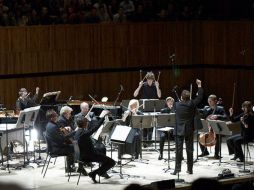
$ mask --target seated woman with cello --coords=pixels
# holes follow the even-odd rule
[[[227,144],[229,152],[230,155],[234,153],[234,157],[230,160],[236,160],[242,162],[244,161],[244,157],[241,145],[242,143],[246,143],[250,142],[254,140],[254,114],[252,110],[252,105],[250,101],[244,101],[242,104],[242,108],[243,112],[239,115],[234,117],[233,112],[233,108],[229,108],[230,117],[230,121],[235,122],[240,121],[241,133],[232,136],[227,139]]]

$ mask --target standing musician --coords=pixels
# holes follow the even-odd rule
[[[209,106],[205,106],[204,108],[199,110],[199,111],[202,115],[202,118],[206,119],[215,120],[225,120],[227,119],[227,115],[223,107],[218,105],[217,102],[217,96],[213,94],[210,94],[208,98],[208,102]],[[215,159],[219,159],[219,145],[220,147],[219,140],[219,135],[217,134],[213,136],[216,137],[215,152],[214,157]],[[199,156],[200,157],[206,156],[210,154],[209,153],[207,149],[208,148],[204,146],[200,143],[199,142],[200,148],[202,152]],[[208,129],[211,130],[213,129]]]
[[[32,107],[37,105],[36,102],[38,100],[39,88],[40,87],[36,87],[36,92],[32,98],[28,95],[30,95],[30,93],[28,93],[26,88],[21,88],[19,91],[19,97],[16,101],[16,108],[17,114],[22,110],[26,109],[27,108]]]
[[[80,150],[80,160],[84,161],[85,162],[97,162],[101,164],[99,168],[93,171],[88,174],[94,182],[95,183],[97,183],[96,179],[96,175],[102,176],[106,178],[109,178],[107,171],[115,165],[115,161],[109,157],[97,150],[94,146],[92,141],[91,136],[95,131],[99,129],[100,125],[103,123],[105,115],[106,115],[110,112],[107,110],[103,110],[101,114],[100,115],[100,119],[96,125],[88,127],[91,123],[89,123],[87,118],[85,117],[78,117],[76,121],[78,126],[77,130],[75,134],[75,139],[76,141],[77,139]]]
[[[181,100],[180,102],[176,102],[176,126],[174,132],[176,144],[176,149],[175,170],[170,174],[175,175],[181,171],[181,164],[183,156],[183,143],[185,139],[187,158],[187,173],[192,174],[193,174],[193,150],[194,122],[194,118],[196,111],[196,106],[202,101],[203,97],[204,90],[201,86],[201,81],[198,79],[196,79],[196,83],[198,87],[198,95],[194,100],[190,100],[190,91],[186,90],[183,90],[181,94]]]
[[[143,80],[139,82],[139,86],[138,87],[134,92],[133,96],[136,97],[137,97],[141,89],[141,99],[156,99],[161,98],[161,91],[159,87],[159,82],[157,81],[155,81],[155,77],[153,72],[148,72],[145,77],[147,80],[145,83]]]
[[[147,81],[145,83],[143,80],[139,82],[139,86],[138,87],[134,92],[133,96],[136,97],[137,97],[141,89],[141,99],[157,99],[161,98],[161,91],[159,85],[159,81],[157,80],[156,82],[155,77],[153,72],[148,72],[144,78],[145,79],[146,77]],[[143,129],[144,132],[143,135],[146,139],[148,137],[149,142],[152,138],[153,128]],[[147,145],[145,144],[144,144],[145,146]]]
[[[236,160],[242,162],[244,161],[244,157],[241,145],[242,143],[246,143],[250,142],[254,140],[254,114],[252,110],[252,105],[250,101],[245,101],[242,103],[242,107],[243,113],[235,117],[234,118],[233,112],[233,108],[230,108],[229,111],[230,115],[230,119],[233,123],[234,122],[240,121],[241,133],[232,136],[227,139],[227,144],[230,156],[232,154],[234,154],[234,157],[230,160]]]
[[[74,134],[72,133],[64,133],[61,128],[57,123],[58,119],[58,115],[53,109],[46,111],[46,116],[48,120],[48,122],[46,128],[46,138],[48,142],[48,147],[47,147],[50,151],[51,153],[59,155],[67,155],[67,165],[66,172],[74,172],[75,170],[73,166],[74,164],[74,148],[72,144],[70,143],[69,138]]]
[[[169,132],[159,131],[158,130],[160,137],[160,154],[158,158],[158,160],[164,159],[163,158],[163,151],[166,138],[167,139],[169,134],[167,133]],[[167,107],[160,110],[162,111],[159,112],[164,113],[173,113],[176,111],[173,108],[175,100],[174,102],[174,99],[171,97],[167,97],[166,100]]]
[[[124,154],[123,152],[128,151],[130,151],[132,155],[134,152],[134,158],[137,160],[140,154],[141,145],[140,130],[141,129],[136,128],[132,128],[135,134],[132,144],[120,145],[119,146],[119,150],[118,155],[119,159],[123,153]],[[125,124],[125,125],[130,126],[131,122],[131,117],[135,115],[143,115],[143,113],[138,110],[139,106],[139,101],[136,99],[131,99],[128,105],[128,110],[125,111],[123,115],[122,119]],[[132,149],[130,150],[123,150],[125,149]]]

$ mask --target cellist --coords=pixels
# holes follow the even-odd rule
[[[202,115],[203,120],[204,119],[217,120],[226,120],[227,118],[226,112],[222,106],[218,106],[217,103],[217,96],[213,94],[210,94],[208,98],[208,102],[209,106],[205,106],[203,109],[199,109],[199,111]],[[210,154],[209,153],[206,147],[199,143],[200,147],[200,148],[202,152],[199,156],[200,157],[206,156]],[[215,146],[215,152],[214,157],[215,159],[219,159],[219,142],[217,139]],[[216,139],[220,138],[219,137],[219,135],[216,135]]]

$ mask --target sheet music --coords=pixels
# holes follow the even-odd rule
[[[103,123],[98,130],[94,133],[93,132],[92,138],[96,140],[98,140],[104,126]]]
[[[116,141],[120,141],[125,142],[127,138],[129,133],[130,133],[131,129],[131,127],[121,125],[117,125],[112,135],[111,136],[111,140]]]
[[[171,130],[175,130],[174,129],[173,127],[162,127],[164,128],[160,128],[156,130],[167,132]]]

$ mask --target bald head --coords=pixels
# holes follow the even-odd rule
[[[87,114],[87,113],[89,110],[89,104],[85,102],[82,102],[80,106],[81,112],[85,114]]]

